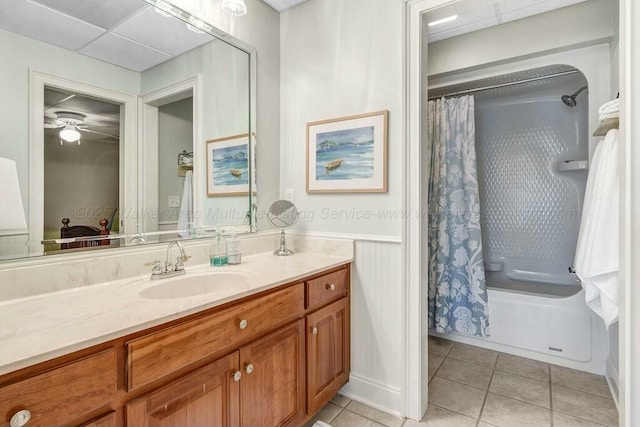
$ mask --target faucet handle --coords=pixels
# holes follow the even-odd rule
[[[184,270],[184,263],[187,259],[189,257],[183,256],[178,256],[174,265],[174,271],[180,271]]]
[[[146,266],[153,266],[152,273],[152,275],[159,275],[163,273],[164,271],[161,265],[161,264],[160,260],[156,259],[156,260],[151,261],[144,264]]]

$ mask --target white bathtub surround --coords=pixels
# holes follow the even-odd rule
[[[150,291],[144,291],[161,283],[167,283],[173,279],[150,281],[148,271],[136,277],[123,278],[89,286],[82,286],[44,294],[0,302],[0,317],[2,321],[0,332],[0,375],[119,337],[158,325],[259,292],[353,261],[353,243],[346,240],[325,244],[334,249],[334,254],[299,251],[292,257],[276,257],[271,254],[278,236],[270,235],[259,237],[251,243],[270,247],[268,251],[259,254],[243,255],[243,264],[216,268],[210,267],[207,250],[200,250],[206,254],[206,263],[187,267],[187,274],[180,279],[219,272],[240,273],[246,278],[247,286],[233,286],[198,295],[167,299],[149,298]],[[101,259],[102,264],[126,262]],[[190,247],[187,253],[195,253],[194,248]],[[48,280],[45,273],[40,280]],[[251,238],[240,243],[246,245]],[[53,270],[59,273],[63,269]],[[85,266],[84,271],[91,269]]]
[[[605,375],[605,360],[607,356],[607,337],[605,327],[595,314],[588,309],[585,304],[583,291],[569,297],[558,298],[506,291],[490,288],[488,292],[489,300],[489,314],[492,321],[492,335],[486,338],[474,337],[453,333],[443,334],[429,333],[451,340],[498,351],[601,375]]]
[[[586,304],[604,320],[607,327],[618,320],[618,300],[617,296],[619,263],[619,195],[620,191],[618,167],[618,130],[614,129],[607,133],[606,139],[598,144],[593,157],[591,169],[588,178],[575,261],[575,269],[585,291]]]

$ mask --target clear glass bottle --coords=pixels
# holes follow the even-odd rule
[[[241,263],[240,240],[234,233],[227,240],[226,244],[227,254],[227,263],[231,265],[239,264]]]

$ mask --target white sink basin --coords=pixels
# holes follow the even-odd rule
[[[217,272],[205,274],[193,275],[186,274],[175,278],[165,279],[160,279],[156,285],[145,289],[140,292],[140,296],[151,299],[173,299],[190,297],[212,293],[228,293],[231,291],[241,291],[249,288],[249,282],[247,277],[244,273],[234,272]]]

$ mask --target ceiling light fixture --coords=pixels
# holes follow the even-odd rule
[[[80,139],[81,135],[79,131],[77,130],[76,126],[69,123],[67,123],[64,128],[60,131],[59,135],[61,139],[61,145],[62,141],[69,142],[69,143],[77,141],[80,146]]]
[[[458,15],[453,15],[448,17],[434,21],[428,23],[427,25],[431,27],[456,20],[458,17]]]
[[[228,14],[234,16],[241,16],[247,14],[247,8],[244,0],[222,0],[221,5],[222,10]]]

